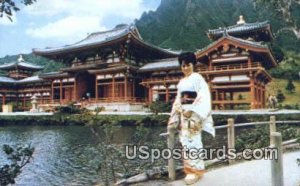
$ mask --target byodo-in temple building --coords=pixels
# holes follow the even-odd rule
[[[40,103],[44,103],[49,102],[51,93],[51,88],[50,86],[51,82],[42,79],[37,76],[32,74],[43,69],[44,67],[25,62],[21,55],[18,61],[13,62],[6,64],[0,65],[0,70],[1,70],[7,73],[6,76],[0,76],[0,93],[2,105],[13,102],[16,110],[28,110],[30,107],[29,103],[32,96],[35,95],[39,97]]]
[[[176,93],[176,86],[182,75],[177,59],[179,53],[154,46],[145,42],[134,25],[119,25],[112,30],[103,32],[92,33],[79,42],[61,47],[40,49],[33,49],[34,54],[65,63],[68,67],[61,69],[57,72],[45,73],[38,76],[29,76],[35,71],[42,68],[31,65],[23,65],[19,62],[9,68],[4,65],[0,66],[0,69],[9,70],[9,77],[2,77],[4,83],[1,91],[3,103],[8,99],[23,100],[25,106],[25,101],[29,99],[31,95],[38,94],[41,104],[67,104],[73,102],[80,104],[86,104],[87,107],[92,108],[103,106],[108,110],[127,111],[133,111],[142,110],[145,105],[157,100],[169,102],[174,100]],[[211,44],[204,48],[195,52],[198,63],[195,68],[206,80],[211,88],[213,109],[228,109],[247,108],[251,109],[264,108],[266,104],[266,86],[272,79],[266,70],[278,65],[266,43],[272,41],[273,37],[269,22],[246,23],[241,16],[236,25],[207,31],[208,37],[212,40]]]

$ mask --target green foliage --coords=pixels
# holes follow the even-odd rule
[[[34,152],[34,148],[30,146],[24,147],[18,146],[20,147],[13,148],[10,146],[5,144],[4,146],[3,144],[3,150],[7,156],[9,161],[10,161],[10,164],[6,164],[1,167],[0,168],[0,185],[3,186],[11,184],[15,184],[15,178],[21,173],[21,169],[27,164],[29,163],[32,158],[33,152]]]
[[[72,102],[71,104],[70,104],[63,106],[59,106],[55,108],[55,111],[59,114],[78,114],[82,112],[82,110],[74,105]]]
[[[282,91],[280,90],[278,90],[276,97],[279,103],[283,102],[285,99],[285,97]]]
[[[114,137],[114,130],[118,128],[118,126],[110,125],[111,124],[106,124],[99,127],[89,126],[95,136],[101,136],[102,141],[98,141],[98,148],[101,161],[98,166],[97,171],[100,175],[104,185],[112,185],[112,182],[116,182],[116,175],[117,171],[122,172],[122,178],[127,178],[134,175],[144,172],[154,167],[160,166],[164,166],[164,161],[158,161],[154,163],[148,160],[143,161],[138,159],[130,160],[126,157],[125,151],[125,147],[116,145],[112,141]],[[132,145],[146,145],[150,148],[166,148],[166,143],[164,139],[158,140],[154,133],[153,133],[151,128],[145,127],[141,125],[136,128],[135,132],[132,137]]]
[[[297,80],[299,79],[300,65],[300,57],[298,54],[290,52],[289,52],[285,54],[285,58],[278,67],[269,70],[270,73],[273,77],[283,79],[281,78],[288,79]]]
[[[16,4],[15,1],[11,0],[1,0],[0,3],[0,18],[1,18],[5,15],[11,22],[12,20],[13,12],[16,12],[20,10]],[[27,6],[28,5],[30,5],[37,1],[35,0],[22,0],[21,3]]]
[[[270,142],[269,126],[265,125],[263,126],[256,126],[255,129],[250,132],[248,131],[251,129],[247,129],[247,132],[243,133],[237,137],[236,142],[236,148],[239,152],[247,148],[248,149],[256,149],[261,148],[268,147]],[[287,125],[282,125],[284,126],[280,126],[276,129],[282,134],[282,140],[284,141],[296,138],[298,137],[296,129],[291,127]]]
[[[156,114],[157,115],[158,113],[169,112],[170,112],[172,107],[172,103],[170,102],[167,103],[162,101],[154,101],[156,102],[152,102],[149,107],[151,111],[152,112]]]
[[[243,100],[244,99],[242,94],[239,94],[238,96],[238,100]]]
[[[288,83],[286,87],[286,90],[290,93],[294,93],[295,91],[295,87],[292,81],[292,79],[290,79],[289,78]]]

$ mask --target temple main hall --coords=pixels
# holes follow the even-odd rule
[[[57,47],[49,47],[41,49],[33,49],[33,54],[64,63],[68,66],[55,72],[41,74],[33,77],[34,72],[43,68],[29,64],[24,65],[24,60],[2,65],[0,69],[8,71],[8,77],[0,77],[2,104],[9,102],[22,102],[21,106],[17,105],[25,110],[32,95],[37,95],[40,106],[47,105],[63,105],[73,103],[86,106],[90,109],[103,106],[106,110],[121,111],[142,111],[146,106],[155,101],[173,102],[176,94],[176,86],[182,75],[177,59],[180,52],[163,49],[148,43],[143,40],[136,26],[132,25],[119,25],[110,31],[92,33],[85,38],[73,44]],[[271,26],[268,21],[262,22],[246,23],[241,16],[237,24],[222,28],[207,30],[207,36],[213,41],[208,46],[195,52],[198,63],[195,68],[196,72],[200,73],[206,80],[211,90],[213,109],[223,110],[228,109],[257,109],[266,107],[266,86],[272,79],[267,70],[277,66],[277,62],[267,44],[273,40]]]

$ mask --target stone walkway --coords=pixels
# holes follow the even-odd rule
[[[199,182],[193,185],[200,186],[255,186],[271,186],[271,160],[254,160],[235,164],[233,165],[209,170]],[[284,186],[300,186],[300,166],[297,165],[296,159],[300,157],[300,151],[284,153],[283,157],[284,171]],[[177,180],[172,182],[156,181],[152,182],[148,182],[138,185],[144,185],[148,186],[157,185],[163,185],[178,186],[185,185],[184,180]]]

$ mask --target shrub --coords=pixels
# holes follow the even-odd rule
[[[149,107],[150,107],[150,111],[156,114],[156,115],[160,112],[171,112],[172,107],[172,103],[170,102],[165,103],[167,102],[157,101],[152,103],[151,103]]]
[[[77,108],[74,104],[68,104],[70,105],[63,106],[59,106],[55,108],[55,110],[57,113],[66,114],[77,114],[81,113],[81,109]]]

